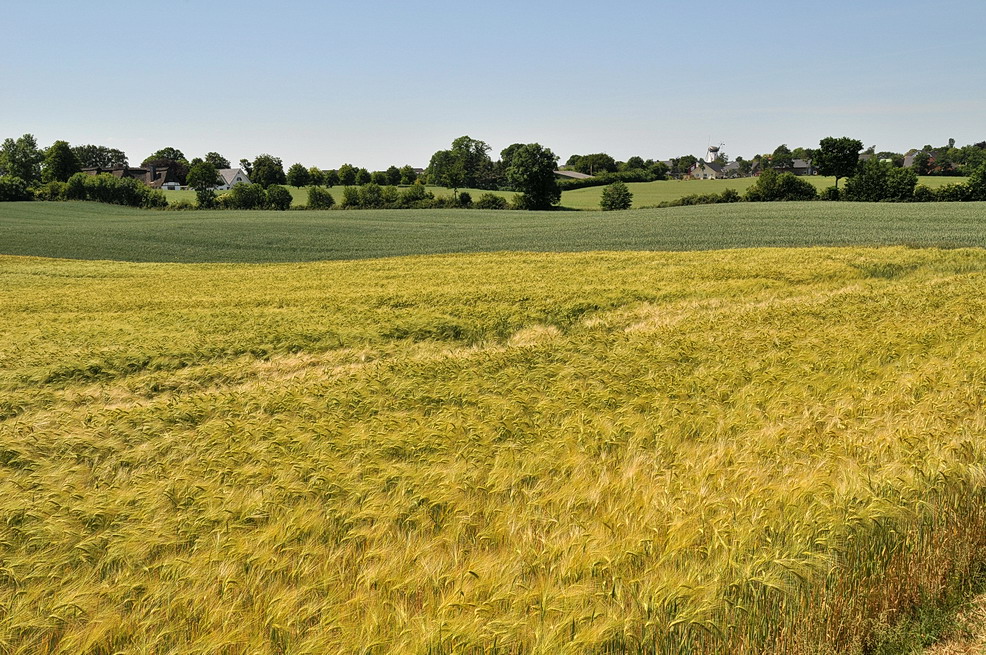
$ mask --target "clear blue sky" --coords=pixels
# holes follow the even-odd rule
[[[537,141],[565,159],[571,154],[604,151],[621,160],[633,155],[663,159],[684,154],[702,155],[709,142],[725,142],[725,153],[749,157],[780,145],[815,146],[821,137],[849,135],[881,150],[902,151],[955,138],[960,145],[986,139],[986,3],[981,0],[864,0],[821,2],[738,1],[558,2],[543,0],[483,2],[319,2],[310,0],[136,3],[128,0],[5,2],[0,15],[4,43],[0,71],[0,138],[32,132],[44,147],[57,139],[122,148],[134,164],[162,146],[176,146],[190,158],[215,150],[234,161],[266,152],[293,162],[333,169],[346,162],[376,170],[391,164],[425,166],[431,154],[463,134],[488,142],[495,154],[511,143]]]

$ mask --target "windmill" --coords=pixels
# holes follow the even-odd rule
[[[720,142],[720,144],[716,146],[709,144],[706,157],[706,162],[710,163],[715,161],[719,155],[720,150],[725,144]]]

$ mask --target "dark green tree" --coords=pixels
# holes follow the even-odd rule
[[[386,170],[387,182],[389,185],[396,186],[401,184],[402,174],[400,169],[392,165]]]
[[[231,162],[218,153],[216,152],[210,152],[205,155],[204,160],[210,163],[218,170],[231,168]]]
[[[80,168],[109,168],[128,165],[128,160],[126,155],[123,151],[103,146],[91,145],[83,145],[79,146],[73,146],[72,150],[79,162]]]
[[[254,159],[252,166],[253,170],[250,176],[252,182],[266,188],[272,185],[281,185],[286,184],[286,177],[281,159],[265,153],[258,156]]]
[[[770,167],[776,169],[793,168],[793,156],[792,151],[788,148],[786,144],[782,144],[778,146],[770,157]]]
[[[190,164],[181,151],[172,147],[167,147],[159,150],[144,159],[141,165],[145,167],[153,166],[157,168],[165,168],[170,169],[182,184],[186,184]]]
[[[838,188],[839,179],[852,176],[856,171],[859,161],[859,151],[864,147],[860,140],[847,137],[836,138],[831,136],[821,139],[818,149],[814,151],[813,165],[821,175],[836,177],[835,187]]]
[[[642,157],[636,156],[631,156],[626,162],[624,168],[627,170],[633,170],[644,169],[646,166],[644,161]]]
[[[201,161],[191,166],[187,176],[187,184],[196,191],[198,205],[203,208],[209,208],[214,206],[216,197],[214,187],[222,183],[222,181],[214,165],[208,161]]]
[[[19,178],[30,186],[40,181],[42,163],[45,155],[38,148],[36,138],[31,134],[25,134],[16,140],[9,138],[5,139],[0,150],[0,175],[6,175]]]
[[[325,174],[320,168],[313,166],[308,169],[310,184],[314,186],[325,186]]]
[[[521,203],[525,209],[549,209],[561,200],[561,191],[554,174],[559,159],[551,150],[536,143],[532,143],[523,146],[514,152],[506,172],[508,181],[514,190],[521,193]]]
[[[575,165],[575,170],[582,173],[590,175],[594,175],[606,172],[616,172],[618,168],[617,164],[613,157],[605,153],[595,153],[582,156]]]
[[[356,179],[357,169],[353,166],[347,163],[342,165],[338,170],[339,184],[343,186],[352,186],[356,184]]]
[[[417,180],[417,174],[411,165],[405,165],[400,170],[400,184],[405,185],[413,185]]]
[[[46,150],[42,174],[42,181],[46,183],[51,182],[65,182],[74,174],[81,171],[78,159],[66,141],[57,140]]]
[[[288,170],[286,174],[286,184],[299,188],[311,184],[311,175],[308,169],[300,163],[294,163]]]
[[[242,158],[244,159],[239,160],[239,168],[245,172],[248,177],[252,175],[253,169],[252,163],[248,159]]]
[[[355,185],[360,186],[371,183],[371,175],[366,168],[361,167],[356,170],[355,177]]]

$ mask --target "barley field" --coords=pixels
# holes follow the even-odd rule
[[[0,652],[13,654],[630,653],[871,653],[880,633],[920,603],[967,591],[986,553],[984,445],[986,378],[986,253],[980,250],[855,247],[667,253],[512,253],[447,255],[301,264],[139,264],[0,256]]]

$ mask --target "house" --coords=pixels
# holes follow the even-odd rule
[[[575,179],[579,180],[586,179],[590,179],[594,176],[574,171],[564,170],[555,170],[554,173],[555,176],[567,179]]]
[[[81,172],[91,175],[108,174],[121,179],[126,178],[136,179],[155,189],[176,190],[181,188],[180,180],[174,170],[170,167],[160,169],[152,165],[146,168],[140,168],[125,166],[112,167],[108,168],[96,167],[84,168]]]
[[[251,184],[249,177],[240,167],[235,169],[218,169],[217,173],[222,180],[222,184],[212,188],[217,191],[223,191],[231,188],[237,183]]]
[[[789,172],[799,176],[814,175],[818,172],[813,168],[811,160],[801,159],[792,159],[792,166],[777,167],[777,171],[781,173]]]
[[[723,171],[723,165],[714,161],[710,162],[706,161],[699,161],[689,169],[689,176],[693,179],[720,179],[726,176]]]

